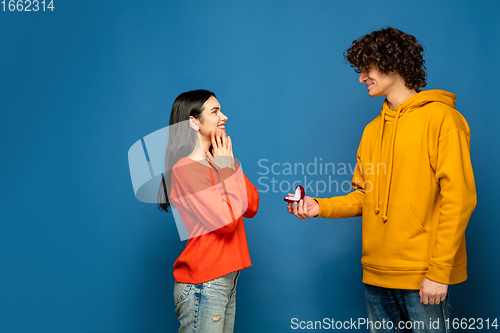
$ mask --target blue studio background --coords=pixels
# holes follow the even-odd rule
[[[176,332],[178,325],[172,298],[173,284],[172,265],[186,243],[179,240],[173,217],[157,210],[156,205],[141,203],[134,197],[127,157],[129,147],[144,136],[167,125],[172,102],[179,93],[201,87],[215,92],[228,119],[227,131],[233,139],[234,150],[248,176],[261,192],[260,211],[246,226],[253,267],[244,270],[239,279],[236,332],[292,332],[292,318],[305,321],[332,318],[339,321],[366,317],[361,266],[361,219],[300,221],[287,213],[282,197],[293,181],[311,182],[310,191],[322,191],[321,181],[332,185],[319,196],[344,195],[354,165],[357,148],[364,126],[380,112],[383,98],[369,98],[356,73],[344,62],[343,54],[353,40],[389,25],[415,35],[426,48],[428,87],[449,90],[457,95],[457,109],[466,117],[472,130],[472,155],[479,201],[468,228],[469,280],[450,289],[454,318],[497,318],[500,314],[498,274],[498,214],[491,209],[500,205],[496,191],[500,186],[498,171],[499,115],[494,98],[498,90],[499,3],[495,1],[336,1],[332,0],[234,1],[55,1],[53,12],[0,12],[0,151],[1,155],[0,248],[0,331],[7,332]],[[311,165],[309,170],[283,175],[284,163]],[[338,169],[319,176],[320,163],[333,163]]]

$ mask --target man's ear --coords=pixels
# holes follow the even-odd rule
[[[191,128],[196,131],[199,131],[199,127],[196,120],[193,116],[190,116],[189,123]]]

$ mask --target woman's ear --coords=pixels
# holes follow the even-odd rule
[[[190,126],[193,130],[198,131],[199,131],[199,127],[195,118],[191,116],[190,115],[189,123],[190,121]]]

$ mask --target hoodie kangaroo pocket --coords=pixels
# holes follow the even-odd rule
[[[415,218],[408,204],[396,203],[389,203],[388,208],[388,218],[386,222],[382,221],[381,213],[375,214],[374,202],[365,202],[363,208],[363,263],[386,268],[406,270],[419,269],[426,267],[429,257],[429,250],[428,245],[429,239],[427,230]]]

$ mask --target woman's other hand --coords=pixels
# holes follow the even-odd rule
[[[209,161],[216,169],[220,169],[228,167],[235,170],[234,156],[233,155],[231,138],[226,135],[225,131],[218,130],[211,135],[212,147],[213,155],[207,150],[204,151]]]

